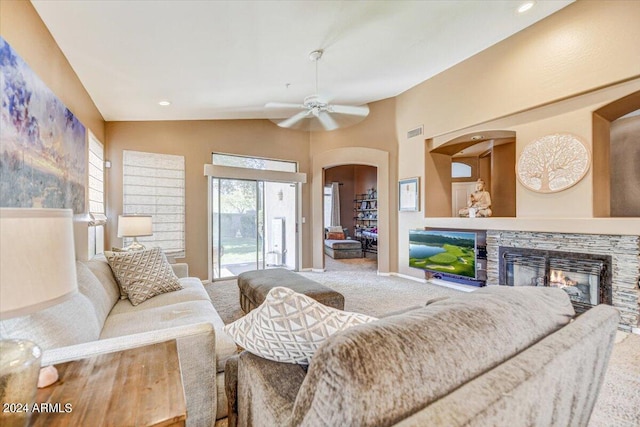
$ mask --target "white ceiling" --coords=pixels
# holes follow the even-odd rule
[[[519,15],[515,10],[523,1],[476,1],[470,0],[420,1],[172,1],[128,0],[31,0],[106,121],[256,118],[268,118],[274,114],[263,109],[266,102],[302,102],[303,98],[315,92],[315,69],[307,54],[320,47],[326,52],[319,63],[319,93],[340,104],[362,104],[395,96],[442,71],[570,4],[573,0],[541,0],[528,12]],[[166,98],[173,104],[162,108],[157,102]]]

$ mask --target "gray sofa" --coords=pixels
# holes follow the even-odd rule
[[[76,262],[80,292],[68,301],[35,314],[0,322],[0,333],[3,337],[29,339],[38,344],[43,350],[43,366],[175,339],[177,343],[188,412],[187,426],[213,426],[216,418],[226,417],[227,404],[224,389],[224,367],[228,358],[237,352],[237,347],[231,338],[223,331],[224,323],[214,308],[200,280],[196,278],[180,277],[181,290],[156,296],[136,306],[119,298],[119,289],[111,270],[104,256],[98,256],[87,262]],[[186,264],[173,267],[178,276],[187,276]]]
[[[525,287],[518,288],[493,286],[475,292],[437,301],[420,308],[352,328],[332,336],[319,348],[308,367],[270,361],[245,352],[228,361],[226,380],[230,407],[229,426],[463,426],[586,426],[597,397],[612,348],[619,316],[611,306],[598,306],[575,318],[568,296],[560,289]]]

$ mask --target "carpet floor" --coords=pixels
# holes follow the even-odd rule
[[[377,276],[376,271],[376,260],[365,258],[335,261],[325,256],[325,262],[327,271],[323,273],[303,272],[302,275],[327,286],[345,295],[345,310],[362,313],[378,317],[388,313],[420,305],[433,298],[459,294],[459,291],[447,288],[391,276]],[[613,350],[610,362],[601,391],[588,427],[640,427],[640,335],[619,332]],[[215,307],[225,323],[229,323],[245,315],[239,307],[239,294],[236,280],[228,280],[205,285]],[[224,425],[216,423],[217,427]]]

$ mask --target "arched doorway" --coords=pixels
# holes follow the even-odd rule
[[[324,235],[323,212],[324,182],[324,169],[347,164],[356,164],[372,166],[377,168],[378,227],[378,273],[389,273],[390,265],[390,199],[389,176],[389,153],[378,149],[355,147],[349,147],[325,151],[314,156],[312,163],[313,178],[312,185],[312,240],[313,270],[324,271]]]
[[[324,265],[325,271],[347,271],[351,270],[366,271],[377,271],[377,231],[378,227],[377,206],[377,168],[370,165],[352,164],[324,168],[324,201],[323,206],[326,237],[324,245]]]

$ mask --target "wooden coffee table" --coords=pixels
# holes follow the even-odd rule
[[[65,427],[78,426],[184,426],[186,419],[186,403],[182,382],[176,342],[172,340],[166,342],[74,361],[56,365],[60,378],[58,382],[46,388],[38,390],[36,401],[45,411],[33,412],[29,426]]]

